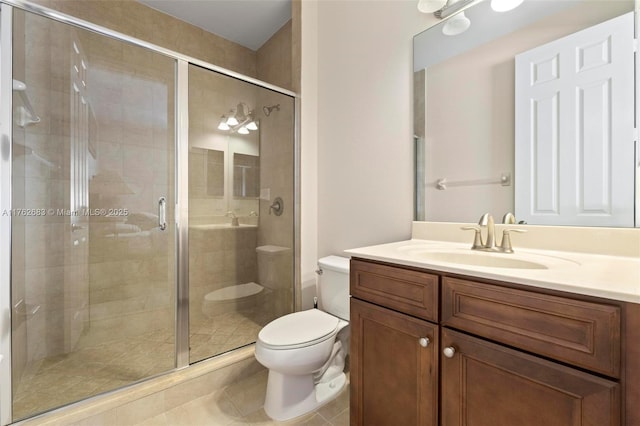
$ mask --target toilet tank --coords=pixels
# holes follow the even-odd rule
[[[322,272],[318,277],[318,288],[320,308],[326,312],[348,321],[349,319],[349,258],[338,256],[329,256],[319,259],[318,263],[319,267]]]

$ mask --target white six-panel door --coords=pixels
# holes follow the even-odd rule
[[[634,18],[631,12],[621,16],[520,54],[516,56],[516,85],[515,206],[516,218],[532,224],[598,226],[634,226],[634,181],[635,177],[634,118]]]

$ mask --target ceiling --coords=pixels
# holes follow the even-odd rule
[[[291,18],[291,0],[137,0],[140,2],[162,12],[175,17],[255,51],[259,48],[278,30]]]

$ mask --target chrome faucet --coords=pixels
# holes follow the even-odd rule
[[[486,239],[482,247],[487,250],[493,250],[495,247],[495,225],[494,220],[492,215],[488,213],[484,213],[481,217],[478,224],[481,228],[486,227],[487,229]]]
[[[495,250],[495,225],[494,220],[491,214],[485,213],[480,219],[477,226],[462,227],[463,230],[471,230],[475,231],[474,241],[471,249],[474,250],[491,251]],[[482,228],[487,227],[486,239],[484,241],[482,235]]]
[[[477,226],[462,227],[463,230],[471,230],[475,231],[474,240],[473,244],[471,248],[473,250],[507,253],[513,253],[513,250],[510,237],[510,232],[524,233],[527,230],[515,229],[504,229],[500,246],[496,246],[495,241],[495,223],[491,214],[486,213],[481,216]],[[503,223],[510,224],[515,223],[515,218],[511,213],[507,213],[503,219]],[[487,228],[486,239],[483,240],[482,233],[482,229],[486,227]]]
[[[508,212],[503,216],[502,223],[505,224],[516,224],[516,220],[514,214],[510,212]]]
[[[513,253],[514,251],[512,245],[510,236],[510,232],[524,233],[528,232],[526,230],[518,229],[504,229],[501,244],[497,251],[504,253]]]
[[[233,211],[228,211],[226,215],[226,216],[231,217],[231,226],[239,226],[239,219],[235,214]]]

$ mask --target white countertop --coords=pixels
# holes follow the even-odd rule
[[[635,303],[640,303],[640,258],[582,253],[574,252],[516,248],[513,254],[479,252],[470,249],[470,244],[444,241],[414,239],[410,240],[353,249],[344,251],[350,256],[451,273],[528,285],[536,287]],[[495,258],[498,263],[504,258],[508,262],[533,262],[542,268],[536,269],[472,265],[465,263],[455,263],[433,258],[429,254],[440,252],[451,253],[462,257],[479,255]]]

